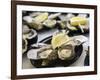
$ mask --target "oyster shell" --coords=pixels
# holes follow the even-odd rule
[[[66,18],[67,16],[67,21],[76,16],[71,13],[70,13],[68,14],[67,14]]]
[[[26,39],[22,39],[22,53],[25,53],[27,50],[27,44],[28,44]]]
[[[59,17],[61,20],[62,21],[66,21],[71,20],[69,19],[75,16],[71,13],[67,14],[64,14],[59,16]]]
[[[52,13],[49,17],[48,15],[48,19],[54,19],[61,15],[61,13],[57,13],[53,14]]]
[[[26,29],[28,30],[24,30],[23,33],[23,38],[27,39],[28,43],[28,45],[30,45],[37,42],[37,32],[35,30],[31,29]]]
[[[31,59],[36,60],[41,59],[39,56],[39,55],[42,49],[43,51],[44,47],[46,50],[46,48],[50,48],[51,46],[46,44],[40,43],[36,43],[38,44],[33,44],[31,47],[33,48],[29,50],[27,54],[28,58]]]
[[[28,24],[31,28],[37,29],[35,30],[39,30],[43,29],[43,24],[42,23],[34,22],[34,21]]]
[[[33,20],[34,19],[30,16],[24,16],[23,19],[25,21],[28,23],[31,23]]]

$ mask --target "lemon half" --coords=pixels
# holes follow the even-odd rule
[[[64,33],[65,32],[61,32],[55,35],[53,35],[51,42],[53,49],[54,49],[61,46],[63,44],[67,42],[68,40],[69,42],[69,36]]]

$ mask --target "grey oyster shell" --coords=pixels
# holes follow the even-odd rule
[[[27,46],[28,44],[26,39],[22,39],[22,53],[25,53],[27,50]]]

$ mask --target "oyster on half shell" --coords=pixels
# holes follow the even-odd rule
[[[34,60],[34,65],[36,65],[36,67],[47,66],[48,66],[50,62],[51,65],[52,61],[53,60],[57,59],[57,51],[52,49],[51,45],[48,45],[43,43],[40,43],[32,45],[32,49],[28,51],[27,56],[28,58]]]
[[[23,38],[27,40],[28,41],[28,45],[30,45],[37,42],[37,32],[33,29],[29,29],[28,26],[24,25],[23,24],[23,29],[22,34],[23,32]]]
[[[59,59],[64,60],[71,60],[74,56],[75,52],[74,54],[74,45],[73,47],[70,43],[70,45],[65,45],[61,46],[61,47],[58,51],[58,55]]]
[[[44,59],[53,60],[57,59],[57,51],[52,49],[53,48],[45,48],[40,50],[38,56],[40,57],[38,58]]]
[[[53,28],[56,24],[56,20],[52,20],[48,19],[49,20],[45,20],[43,24],[44,25],[49,28]]]
[[[57,51],[52,49],[51,45],[43,44],[44,43],[40,43],[32,45],[33,48],[30,50],[29,50],[27,55],[29,59],[44,59],[53,60],[57,58]]]

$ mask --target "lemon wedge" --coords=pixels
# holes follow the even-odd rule
[[[44,21],[48,18],[48,13],[41,13],[41,14],[36,17],[35,17],[34,21],[38,23],[40,23]]]
[[[87,23],[87,19],[83,17],[74,17],[70,19],[70,24],[73,26],[79,26],[79,24],[82,25],[86,25]]]
[[[65,34],[65,32],[61,32],[55,35],[53,35],[51,42],[53,49],[54,49],[61,46],[63,44],[67,42],[68,40],[69,42],[69,38],[68,35]]]

